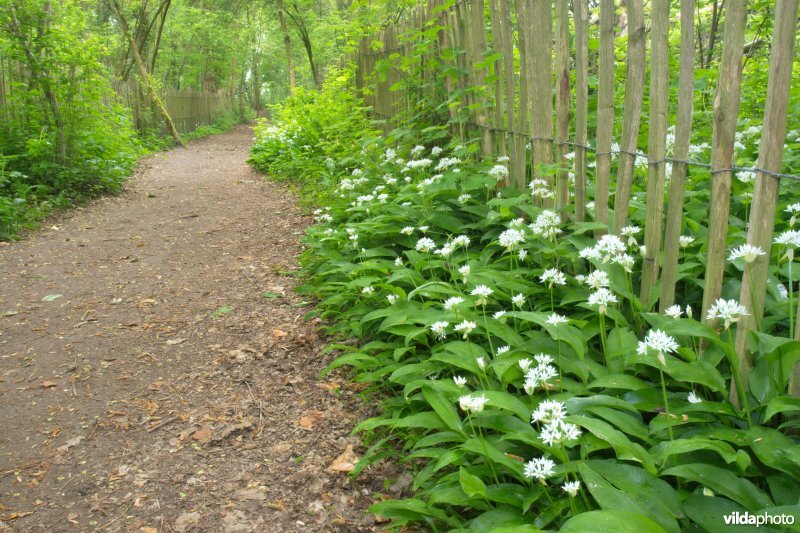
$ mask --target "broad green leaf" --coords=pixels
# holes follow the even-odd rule
[[[466,494],[471,497],[476,496],[486,497],[487,493],[486,485],[484,483],[480,478],[472,474],[464,467],[460,467],[459,472],[459,480],[461,488],[464,492]]]
[[[650,450],[653,455],[660,463],[665,464],[670,456],[674,455],[690,453],[700,450],[708,450],[717,453],[726,463],[730,464],[736,462],[737,456],[736,451],[728,444],[722,441],[699,437],[685,438],[670,441],[664,441],[656,445]]]
[[[708,496],[700,494],[690,494],[684,502],[684,510],[688,517],[706,531],[724,533],[728,532],[733,533],[743,532],[748,533],[765,533],[768,529],[744,525],[726,525],[724,516],[731,516],[737,513],[743,514],[747,511],[741,506],[725,498]]]
[[[792,476],[796,481],[800,483],[800,443],[796,440],[790,438],[777,430],[760,426],[754,426],[745,431],[749,439],[749,444],[755,454],[761,462],[773,468],[784,472]]]
[[[631,460],[641,463],[646,470],[654,474],[657,473],[653,459],[650,455],[641,445],[631,442],[624,433],[614,428],[606,422],[584,416],[577,415],[567,416],[567,421],[580,425],[600,439],[609,443],[614,449],[617,454],[617,458],[623,460]]]
[[[761,508],[773,506],[770,498],[750,481],[733,473],[729,470],[708,464],[693,463],[681,465],[670,468],[663,472],[660,477],[669,476],[675,476],[686,480],[693,481],[733,500],[745,507],[749,512],[754,512]]]
[[[582,513],[571,518],[560,528],[559,533],[667,533],[660,525],[647,517],[630,511],[614,510],[601,510]]]
[[[464,428],[460,417],[452,401],[450,401],[439,391],[429,386],[422,386],[422,393],[425,399],[428,403],[436,412],[445,424],[452,430],[462,434],[464,433]]]
[[[774,416],[779,413],[800,411],[800,398],[796,398],[785,396],[781,396],[772,399],[766,406],[764,413],[764,422],[769,421]]]

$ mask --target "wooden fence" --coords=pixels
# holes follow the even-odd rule
[[[509,156],[509,183],[523,188],[530,179],[545,179],[556,193],[548,205],[580,222],[586,217],[587,161],[594,158],[594,219],[616,234],[626,225],[636,157],[647,158],[645,255],[639,296],[647,310],[658,304],[662,310],[672,305],[678,272],[679,238],[683,224],[684,192],[688,165],[701,165],[712,187],[703,313],[720,297],[727,241],[732,175],[741,169],[734,166],[734,145],[739,109],[744,37],[747,14],[746,0],[727,1],[723,45],[714,105],[711,163],[703,165],[689,159],[693,112],[695,27],[695,0],[680,0],[679,13],[671,13],[670,0],[651,0],[649,31],[645,31],[644,0],[628,0],[625,4],[627,43],[626,74],[621,134],[614,143],[615,31],[618,19],[614,0],[599,0],[596,113],[596,124],[590,140],[588,124],[589,0],[489,0],[428,0],[400,22],[362,39],[352,59],[356,67],[356,82],[376,117],[389,119],[418,111],[421,99],[438,98],[429,76],[444,76],[444,90],[440,104],[447,109],[454,133],[466,141],[478,140],[484,154]],[[750,274],[742,280],[740,301],[756,304],[738,328],[737,349],[745,381],[752,361],[747,351],[747,336],[762,316],[780,180],[798,178],[780,174],[798,13],[798,0],[776,0],[764,119],[757,167],[749,170],[757,174],[747,242],[769,252],[751,265]],[[679,87],[672,157],[667,156],[669,80],[677,78]],[[679,21],[681,32],[679,69],[669,69],[668,36],[670,21]],[[649,83],[648,141],[644,154],[637,147],[645,83]],[[672,164],[667,217],[665,168]],[[539,170],[557,162],[562,170],[555,175]],[[570,190],[569,167],[574,171],[574,189]],[[573,69],[576,87],[569,87]],[[611,160],[618,155],[615,173]],[[575,151],[571,162],[564,156]],[[424,65],[440,65],[427,71]],[[800,325],[794,335],[800,339]]]

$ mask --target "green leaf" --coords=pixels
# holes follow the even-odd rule
[[[422,392],[423,396],[430,406],[434,409],[441,419],[450,429],[459,433],[464,434],[464,429],[463,424],[452,401],[450,401],[439,391],[429,386],[422,386]]]
[[[736,462],[737,458],[736,450],[728,444],[722,441],[699,437],[692,438],[684,438],[671,441],[664,441],[653,447],[650,451],[661,464],[665,464],[668,458],[673,455],[691,453],[700,450],[708,450],[717,453],[726,463],[730,464]]]
[[[486,497],[487,493],[486,485],[484,483],[480,478],[468,472],[466,468],[460,466],[459,473],[459,480],[461,488],[469,497],[477,496]]]
[[[749,439],[749,444],[755,454],[761,462],[773,468],[784,472],[792,476],[796,481],[800,482],[800,444],[777,430],[760,426],[754,426],[745,431]]]
[[[687,480],[692,481],[709,488],[716,493],[721,494],[742,505],[750,512],[754,512],[762,508],[772,506],[770,498],[747,479],[738,476],[729,470],[708,464],[693,463],[681,465],[665,470],[660,476],[675,476]]]
[[[785,396],[781,396],[772,399],[766,406],[764,413],[764,422],[768,422],[772,417],[779,413],[800,411],[800,398],[796,398]]]
[[[657,473],[653,459],[650,455],[641,445],[631,442],[624,433],[614,428],[606,422],[584,416],[573,415],[566,417],[568,421],[579,425],[583,427],[598,438],[607,442],[614,448],[618,459],[635,461],[641,463],[646,470],[654,474]]]
[[[632,512],[619,510],[601,510],[582,513],[571,518],[561,527],[560,533],[667,533],[660,525],[646,516]]]

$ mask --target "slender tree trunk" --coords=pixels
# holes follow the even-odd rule
[[[634,166],[636,158],[637,144],[643,99],[645,70],[646,39],[644,21],[644,10],[642,0],[628,0],[627,69],[624,103],[621,146],[622,152],[619,157],[616,185],[613,233],[619,235],[620,229],[628,224],[628,209],[633,180]]]
[[[719,297],[721,292],[728,232],[731,186],[731,180],[735,135],[739,112],[744,32],[746,23],[746,0],[729,0],[725,21],[723,50],[714,102],[714,115],[711,162],[711,200],[709,212],[708,244],[702,312],[704,321],[708,310]]]
[[[758,327],[763,313],[780,182],[778,178],[759,172],[756,178],[753,202],[748,228],[748,243],[761,248],[767,253],[745,267],[750,271],[741,280],[740,303],[748,308],[750,314],[742,318],[737,326],[736,345],[739,361],[739,370],[743,387],[747,389],[748,378],[753,364],[747,341],[750,332]],[[770,55],[767,94],[759,153],[758,167],[773,172],[781,172],[787,124],[789,94],[792,77],[792,68],[797,27],[798,0],[776,0],[773,38]],[[795,364],[790,383],[790,394],[800,396],[800,364]],[[732,390],[731,401],[737,401],[738,395]]]
[[[664,265],[661,277],[660,310],[663,311],[674,304],[675,288],[677,275],[684,202],[687,165],[681,162],[687,160],[691,134],[693,107],[694,79],[694,10],[695,0],[681,0],[681,39],[679,84],[675,136],[673,148],[673,158],[677,161],[673,163],[670,186],[668,212],[666,220],[666,226],[664,250]]]
[[[532,81],[531,86],[532,96],[531,103],[532,107],[531,128],[532,141],[533,177],[546,180],[555,193],[554,181],[551,175],[542,175],[541,167],[553,164],[553,14],[553,0],[534,0],[532,7],[529,11],[531,27]],[[556,204],[553,200],[545,200],[544,205],[549,207]]]
[[[557,175],[556,192],[556,206],[563,220],[568,219],[567,209],[570,197],[569,182],[569,174],[565,156],[569,149],[567,143],[569,139],[570,109],[569,26],[569,0],[556,0],[556,52],[555,56],[556,72],[556,130],[558,163],[560,167]]]
[[[286,21],[283,0],[276,0],[279,21],[283,38],[287,61],[287,66],[289,74],[289,80],[290,94],[293,95],[296,87],[295,74],[292,55],[292,45]]]
[[[151,100],[157,108],[165,122],[170,133],[177,145],[183,146],[183,143],[171,118],[163,102],[157,93],[137,46],[132,36],[118,0],[113,0],[113,5],[117,15],[123,35],[128,41],[135,61],[137,65],[142,83],[145,87]]]

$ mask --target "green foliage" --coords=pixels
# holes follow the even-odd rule
[[[735,512],[796,514],[800,496],[800,448],[791,416],[800,406],[785,394],[790,367],[800,356],[796,342],[786,338],[790,329],[788,309],[797,303],[772,290],[762,331],[751,338],[756,368],[745,408],[730,402],[734,354],[730,329],[712,330],[685,312],[699,309],[706,230],[702,225],[708,193],[689,193],[687,226],[695,241],[685,244],[678,290],[681,319],[645,312],[635,293],[640,277],[639,228],[621,240],[608,239],[603,250],[591,236],[594,223],[566,224],[528,192],[498,186],[507,171],[502,163],[475,160],[468,148],[446,138],[440,128],[402,129],[380,138],[342,132],[334,141],[318,135],[327,119],[336,125],[339,114],[315,112],[313,122],[299,112],[302,95],[283,110],[268,136],[261,132],[254,148],[253,162],[260,168],[319,190],[331,186],[308,234],[305,262],[308,279],[302,290],[319,298],[317,312],[334,336],[360,339],[361,345],[333,344],[342,354],[327,369],[350,367],[354,380],[388,392],[381,416],[361,422],[358,429],[373,444],[355,470],[359,472],[385,457],[399,457],[414,473],[414,498],[381,501],[372,508],[395,526],[421,524],[435,530],[504,531],[628,531],[724,530],[724,514]],[[734,297],[743,264],[729,262],[725,297]],[[557,401],[560,423],[530,414]],[[603,311],[595,302],[601,285],[607,285],[616,298]],[[792,280],[784,265],[771,270],[773,287]],[[635,199],[631,223],[644,224],[644,205]],[[678,345],[673,349],[652,340],[656,329]],[[297,149],[295,139],[314,139],[319,150]],[[744,242],[744,223],[734,225],[731,242]],[[772,263],[778,265],[783,250],[776,250]],[[745,220],[742,205],[734,211]]]
[[[261,121],[255,130],[256,140],[251,150],[250,163],[256,168],[269,174],[275,179],[291,179],[303,185],[305,193],[309,198],[329,190],[334,186],[339,173],[350,168],[355,168],[361,140],[366,138],[372,130],[364,108],[355,96],[347,89],[350,78],[348,72],[331,72],[322,91],[310,91],[299,89],[296,95],[287,99],[277,112],[276,122]]]

